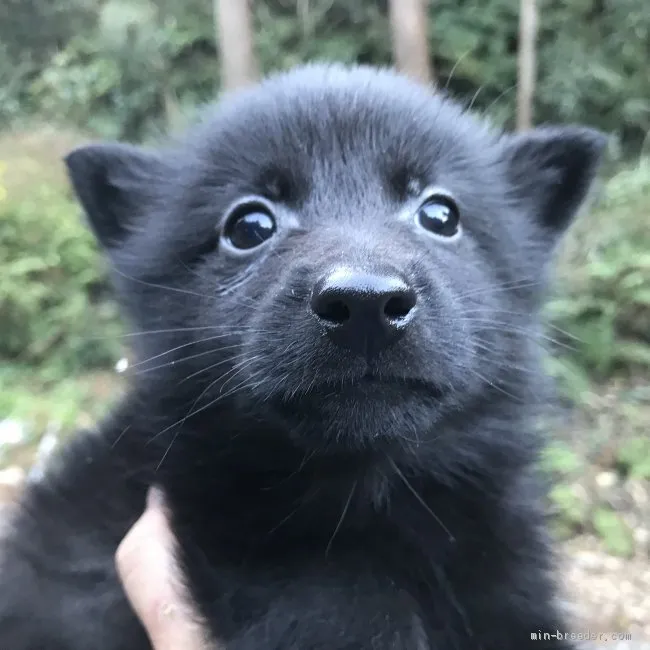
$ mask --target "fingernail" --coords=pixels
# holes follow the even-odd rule
[[[163,491],[159,487],[155,486],[150,486],[147,496],[146,505],[147,509],[153,509],[162,510],[165,505],[165,500]]]

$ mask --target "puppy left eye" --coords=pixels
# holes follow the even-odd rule
[[[448,197],[441,195],[434,195],[421,205],[418,210],[416,219],[419,225],[426,230],[436,235],[444,237],[451,237],[458,232],[460,224],[460,217],[458,208],[454,201]]]
[[[234,248],[246,250],[257,247],[273,236],[276,230],[275,219],[265,207],[252,205],[239,210],[229,218],[224,229],[224,235],[228,241]]]

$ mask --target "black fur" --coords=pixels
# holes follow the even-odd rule
[[[530,641],[531,632],[567,630],[556,604],[552,557],[544,519],[543,485],[533,466],[541,441],[534,423],[548,392],[540,367],[538,310],[553,249],[585,197],[604,147],[604,136],[583,127],[544,128],[517,135],[497,133],[450,102],[389,71],[314,65],[279,75],[227,98],[182,140],[155,152],[116,144],[82,147],[67,157],[71,180],[111,264],[115,283],[133,329],[134,361],[128,393],[98,431],[79,434],[51,464],[46,479],[26,489],[3,550],[0,597],[0,645],[13,650],[144,650],[149,644],[118,586],[112,559],[118,543],[142,511],[147,485],[160,483],[168,494],[181,561],[198,608],[227,650],[312,649],[516,650],[572,647],[568,641]],[[417,311],[404,337],[374,356],[353,355],[333,345],[309,310],[311,288],[322,275],[339,265],[404,277],[418,293]],[[274,211],[278,232],[262,246],[236,254],[219,235],[231,205],[253,195]],[[434,237],[415,223],[422,189],[440,187],[455,197],[461,216],[462,236],[447,240]]]

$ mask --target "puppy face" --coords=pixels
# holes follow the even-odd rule
[[[448,422],[492,399],[528,400],[535,388],[536,358],[533,339],[545,272],[555,244],[585,197],[604,145],[603,136],[585,128],[546,128],[515,136],[495,133],[453,104],[391,72],[333,66],[309,66],[268,80],[225,100],[180,143],[155,153],[124,145],[91,145],[72,152],[67,159],[71,179],[97,236],[109,255],[122,301],[137,329],[158,333],[138,337],[140,368],[195,399],[195,410],[232,406],[281,426],[298,444],[319,448],[366,449],[431,441]]]

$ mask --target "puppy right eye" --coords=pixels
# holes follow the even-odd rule
[[[239,208],[228,218],[224,230],[224,236],[230,245],[237,249],[246,250],[259,246],[272,237],[276,230],[276,223],[273,216],[266,207],[259,205],[246,205]]]
[[[417,221],[420,226],[429,232],[435,235],[448,238],[453,236],[459,231],[460,223],[460,217],[458,207],[452,199],[446,196],[436,194],[427,199],[420,207],[417,213]]]

